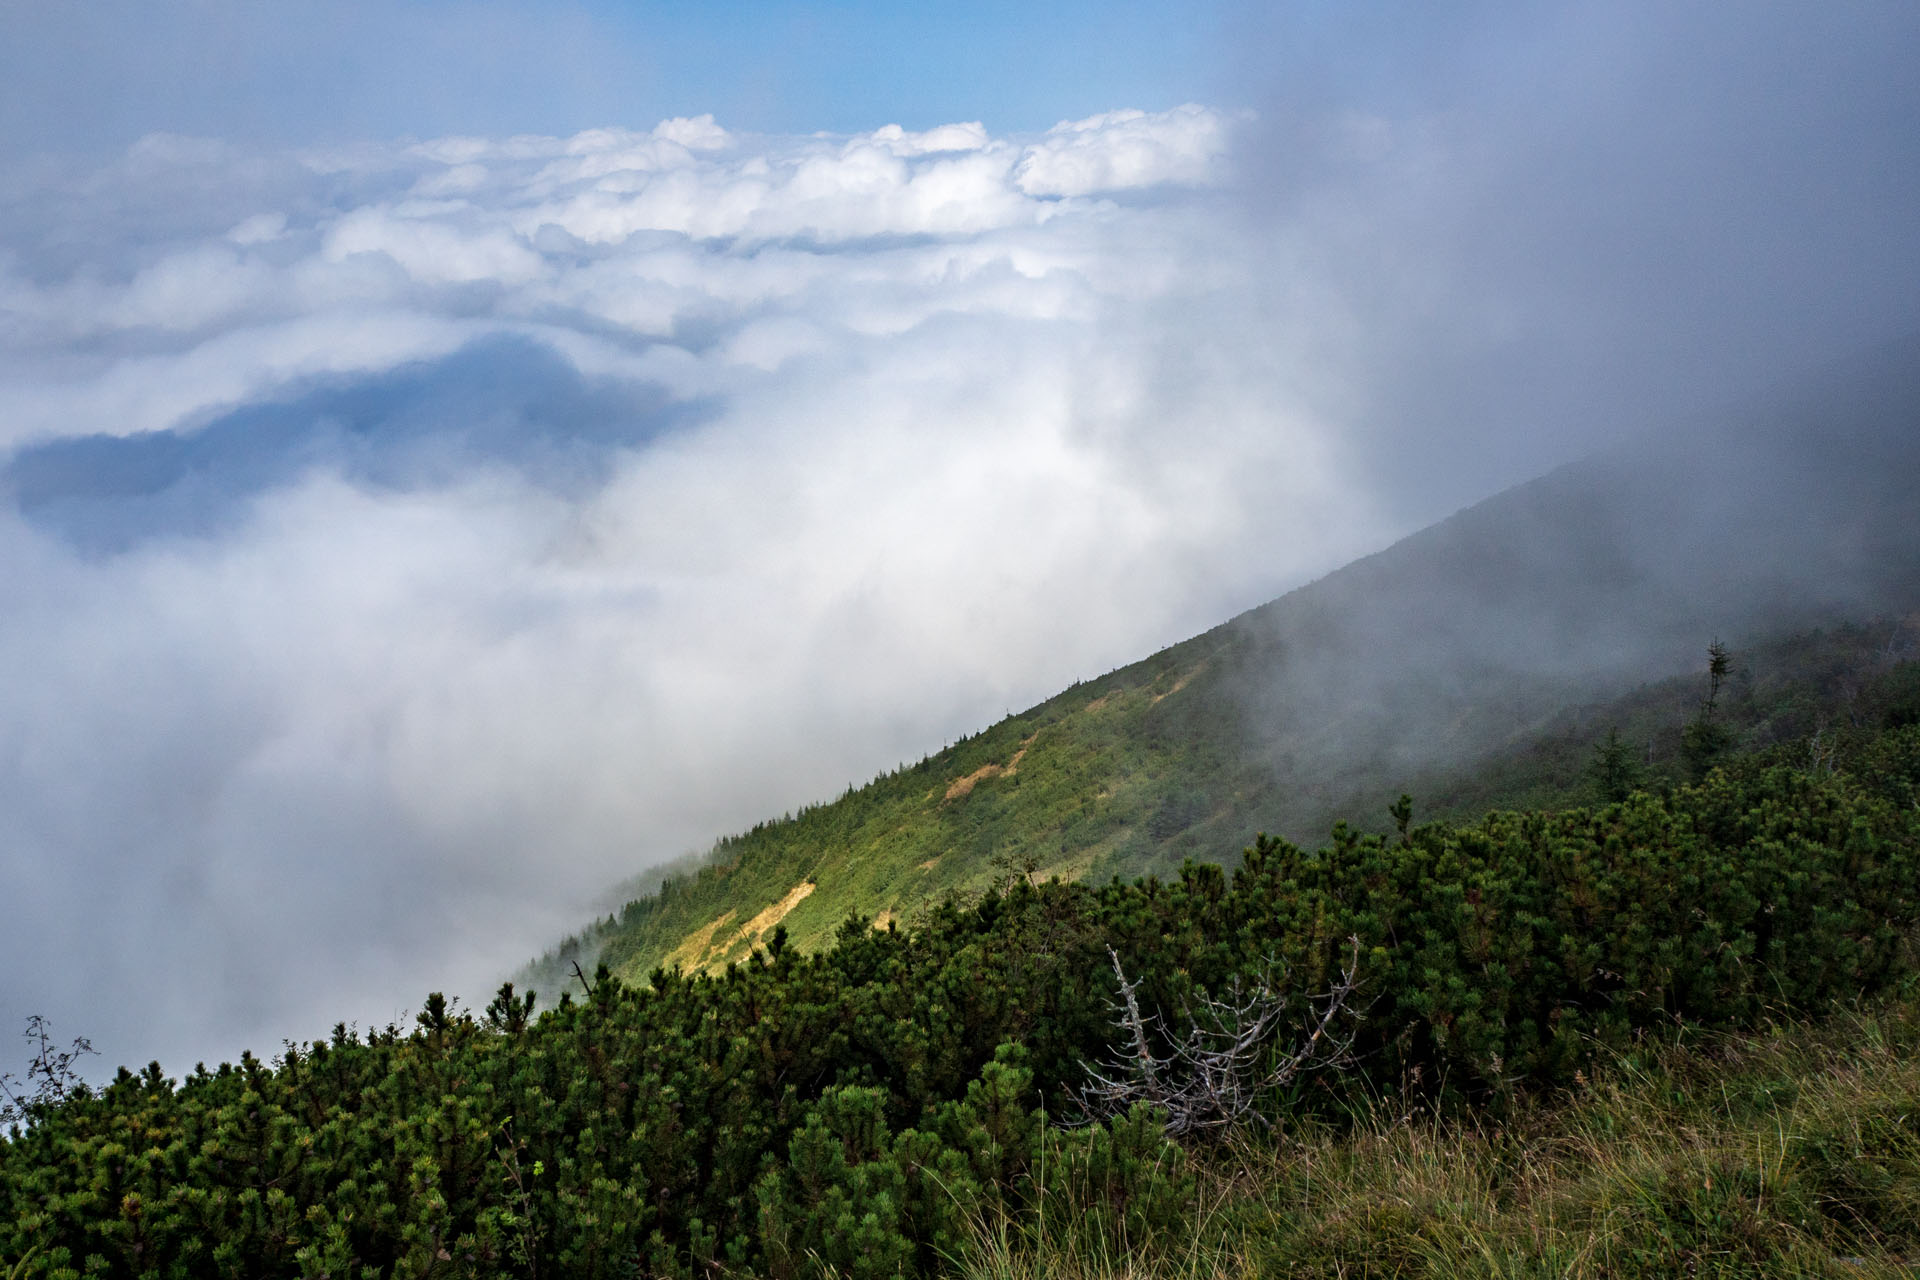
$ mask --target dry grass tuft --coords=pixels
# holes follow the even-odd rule
[[[1622,1278],[1683,1276],[1920,1277],[1920,1009],[1841,1013],[1821,1024],[1783,1023],[1760,1033],[1655,1047],[1608,1063],[1557,1097],[1520,1102],[1503,1121],[1411,1115],[1383,1104],[1341,1126],[1299,1124],[1276,1136],[1241,1139],[1203,1154],[1203,1205],[1183,1237],[1092,1250],[1064,1234],[983,1223],[959,1274],[979,1280],[1135,1280],[1222,1276]]]

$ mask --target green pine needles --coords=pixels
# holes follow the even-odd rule
[[[1920,910],[1920,725],[1836,733],[1828,769],[1807,769],[1802,747],[1735,758],[1700,782],[1589,809],[1495,813],[1473,823],[1426,822],[1386,836],[1340,827],[1319,850],[1261,837],[1234,871],[1192,862],[1171,878],[1087,885],[1013,875],[985,895],[932,907],[914,927],[877,930],[855,917],[823,951],[765,947],[711,977],[665,968],[634,984],[604,974],[544,1013],[506,989],[478,1016],[433,997],[414,1026],[335,1036],[174,1081],[152,1067],[42,1108],[0,1145],[0,1258],[16,1276],[880,1276],[946,1274],[1185,1274],[1294,1267],[1285,1251],[1323,1240],[1309,1273],[1467,1274],[1461,1223],[1434,1223],[1444,1198],[1369,1198],[1348,1178],[1347,1201],[1285,1200],[1229,1169],[1249,1149],[1286,1185],[1301,1142],[1326,1142],[1324,1175],[1390,1141],[1417,1162],[1421,1129],[1369,1128],[1375,1115],[1436,1117],[1485,1172],[1555,1096],[1579,1098],[1671,1044],[1913,989]],[[1557,1214],[1595,1216],[1640,1244],[1598,1268],[1575,1235],[1538,1237],[1555,1274],[1751,1273],[1775,1263],[1906,1248],[1920,1174],[1906,1102],[1891,1098],[1822,1120],[1818,1149],[1797,1138],[1757,1170],[1733,1159],[1740,1138],[1692,1151],[1645,1135],[1623,1150],[1617,1190],[1538,1192]],[[1090,1124],[1079,1105],[1089,1062],[1111,1062],[1130,1034],[1112,1015],[1123,973],[1160,1060],[1174,1058],[1184,1010],[1282,971],[1302,994],[1332,991],[1352,964],[1354,1020],[1338,1062],[1274,1076],[1309,1024],[1286,1025],[1264,1043],[1259,1119],[1180,1144],[1166,1136],[1167,1114],[1146,1103]],[[1498,1180],[1487,1173],[1488,1230],[1503,1222]]]

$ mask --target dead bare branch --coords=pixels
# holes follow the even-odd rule
[[[1264,1094],[1290,1084],[1306,1071],[1350,1066],[1359,1013],[1349,1006],[1357,984],[1360,943],[1353,936],[1347,964],[1329,991],[1298,998],[1286,989],[1286,970],[1272,965],[1251,988],[1237,977],[1223,998],[1200,992],[1198,1001],[1181,1011],[1186,1031],[1176,1041],[1160,1016],[1141,1013],[1137,980],[1129,980],[1113,947],[1107,949],[1119,987],[1114,1021],[1129,1043],[1125,1053],[1099,1066],[1081,1062],[1089,1081],[1079,1092],[1089,1121],[1120,1114],[1141,1100],[1165,1109],[1168,1134],[1180,1136],[1231,1129],[1249,1120],[1266,1124],[1256,1104]],[[1270,1041],[1303,1008],[1306,1035],[1289,1050],[1275,1053]],[[1171,1045],[1164,1055],[1153,1050],[1155,1040]]]
[[[39,1111],[61,1104],[87,1087],[74,1064],[80,1056],[96,1053],[85,1037],[75,1037],[70,1048],[60,1049],[53,1043],[49,1022],[40,1015],[29,1016],[23,1036],[36,1046],[27,1069],[25,1082],[18,1080],[10,1073],[0,1073],[0,1127],[30,1121]]]

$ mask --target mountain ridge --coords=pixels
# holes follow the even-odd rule
[[[782,927],[802,947],[822,945],[850,912],[885,926],[946,895],[967,893],[1011,872],[1075,879],[1167,872],[1186,858],[1229,858],[1259,830],[1308,842],[1341,818],[1378,817],[1405,786],[1484,797],[1464,773],[1503,754],[1524,753],[1571,708],[1604,703],[1696,671],[1709,639],[1729,636],[1745,648],[1852,619],[1901,616],[1920,598],[1920,408],[1920,343],[1906,343],[1861,359],[1764,403],[1575,462],[1497,494],[1206,631],[1052,697],[831,801],[718,841],[702,862],[565,943],[524,976],[553,988],[576,960],[603,959],[630,980],[663,963],[710,969],[744,957]]]

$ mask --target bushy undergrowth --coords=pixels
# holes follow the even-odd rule
[[[1493,815],[1470,825],[1428,824],[1385,839],[1341,829],[1317,852],[1262,838],[1235,873],[1192,864],[1173,880],[1087,886],[1013,879],[975,903],[948,903],[909,932],[850,919],[832,948],[804,956],[781,939],[715,978],[662,970],[633,987],[610,980],[536,1018],[505,997],[478,1019],[431,997],[414,1029],[351,1033],[171,1082],[156,1067],[41,1111],[0,1147],[0,1255],[30,1276],[917,1275],[965,1264],[997,1237],[1014,1265],[1034,1238],[1092,1266],[1119,1257],[1172,1269],[1196,1267],[1218,1194],[1144,1108],[1099,1125],[1068,1126],[1086,1062],[1113,1058],[1111,946],[1149,1008],[1171,1012],[1241,976],[1284,971],[1317,990],[1357,937],[1365,1021],[1353,1028],[1358,1066],[1299,1080],[1263,1105],[1290,1130],[1338,1124],[1366,1100],[1520,1124],[1543,1091],[1576,1089],[1686,1028],[1736,1028],[1909,984],[1920,903],[1920,726],[1851,740],[1814,770],[1765,760],[1599,810]],[[1660,1233],[1797,1258],[1769,1186],[1701,1149],[1695,1162],[1646,1164],[1640,1200],[1550,1200],[1571,1222],[1596,1213],[1657,1260]],[[1324,1274],[1403,1273],[1516,1200],[1462,1200],[1442,1181],[1421,1192],[1415,1146],[1400,1190],[1353,1198],[1301,1228],[1271,1199],[1272,1223],[1241,1239],[1325,1240],[1298,1265]],[[1804,1187],[1843,1188],[1863,1241],[1888,1240],[1909,1195],[1904,1173],[1875,1174],[1849,1151],[1904,1151],[1905,1113],[1889,1112],[1794,1149]],[[1375,1138],[1470,1148],[1471,1131],[1400,1126]],[[1550,1235],[1512,1256],[1560,1257]]]
[[[1193,1216],[1147,1255],[1103,1252],[1033,1225],[981,1224],[963,1255],[960,1274],[974,1280],[1312,1276],[1653,1278],[1695,1275],[1909,1277],[1920,1265],[1920,1008],[1911,997],[1813,1022],[1775,1023],[1762,1031],[1647,1044],[1601,1061],[1566,1089],[1535,1097],[1500,1120],[1405,1109],[1403,1098],[1362,1100],[1342,1124],[1293,1125],[1282,1135],[1238,1143],[1197,1160]]]

